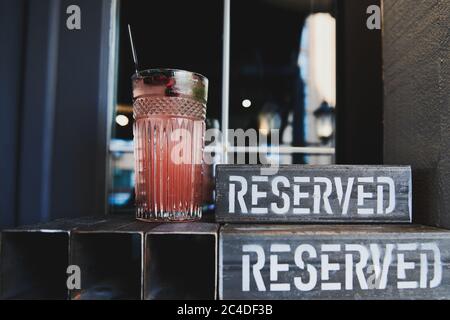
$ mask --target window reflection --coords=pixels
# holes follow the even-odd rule
[[[230,128],[235,129],[254,129],[259,130],[278,129],[282,147],[334,147],[334,123],[333,118],[336,96],[335,56],[336,52],[335,29],[335,19],[333,15],[333,1],[318,1],[306,0],[286,1],[249,0],[247,1],[231,1],[231,59],[230,82]],[[310,155],[298,153],[287,153],[280,155],[279,162],[283,164],[299,163],[325,164],[334,163],[334,155]],[[317,112],[325,102],[330,109],[329,118],[323,113]],[[331,131],[328,139],[323,139],[317,132]]]

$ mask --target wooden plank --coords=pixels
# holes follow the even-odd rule
[[[398,223],[411,222],[411,167],[401,166],[396,167],[386,166],[304,166],[300,165],[280,166],[276,174],[266,175],[261,166],[253,165],[218,165],[217,169],[216,192],[216,218],[218,222],[241,223],[254,222],[287,223],[297,222],[318,223],[370,223],[374,222],[383,223]]]
[[[370,226],[358,225],[351,226],[311,225],[298,226],[278,225],[226,225],[220,230],[219,251],[219,299],[227,299],[347,299],[374,299],[379,300],[390,299],[450,299],[450,232],[423,226],[401,225]]]

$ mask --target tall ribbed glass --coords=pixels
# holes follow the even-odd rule
[[[135,150],[136,202],[136,216],[138,220],[153,221],[188,221],[201,219],[202,210],[202,170],[208,79],[198,74],[180,70],[166,69],[152,69],[139,72],[132,77],[133,87],[134,139]]]

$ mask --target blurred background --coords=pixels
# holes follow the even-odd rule
[[[178,68],[201,73],[209,79],[207,128],[234,129],[279,130],[281,155],[268,159],[283,164],[382,164],[382,111],[381,32],[368,30],[365,26],[367,7],[380,1],[308,0],[176,0],[170,1],[120,0],[0,0],[0,138],[2,157],[0,170],[0,227],[12,226],[64,217],[73,217],[96,214],[134,212],[134,177],[132,101],[130,76],[135,73],[126,24],[131,25],[141,68]],[[81,13],[81,29],[72,31],[65,25],[70,15],[66,9],[71,5],[78,5]],[[233,143],[229,142],[230,157],[244,152],[249,159],[249,151],[233,149]],[[266,141],[260,141],[256,147],[273,147],[269,132]],[[205,211],[214,210],[210,196],[205,198]],[[213,182],[214,174],[212,168],[208,168],[208,178]]]

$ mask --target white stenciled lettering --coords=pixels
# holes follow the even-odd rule
[[[289,264],[283,264],[279,263],[279,256],[276,254],[271,254],[270,259],[270,281],[271,279],[270,290],[273,291],[290,291],[290,283],[273,283],[278,281],[278,276],[280,272],[289,272]],[[277,253],[290,252],[291,250],[290,245],[277,244],[271,245],[271,253]]]
[[[284,192],[280,192],[279,187],[277,186],[281,185],[287,189],[290,185],[289,181],[286,177],[280,176],[278,176],[272,180],[272,189],[275,195],[283,200],[283,205],[282,207],[278,207],[277,203],[271,203],[271,209],[274,213],[279,214],[285,214],[289,211],[290,207],[290,200],[288,195]]]
[[[433,259],[434,263],[433,262],[434,275],[432,279],[429,284],[429,288],[435,288],[439,286],[440,286],[442,279],[442,270],[441,253],[439,248],[437,244],[435,243],[425,243],[421,245],[421,249],[426,251],[430,251],[433,255]],[[423,261],[422,269],[425,265],[428,266],[428,261]],[[421,282],[426,282],[426,280],[421,280]],[[428,277],[428,275],[425,276]]]
[[[405,259],[405,253],[401,252],[397,254],[397,278],[403,280],[407,280],[407,276],[406,271],[409,270],[413,270],[417,267],[413,261],[407,262]],[[415,289],[419,287],[419,283],[416,281],[398,281],[398,289]],[[398,244],[398,251],[417,251],[418,245],[413,243],[409,244],[405,244],[401,243],[403,244]]]
[[[321,186],[318,184],[314,185],[314,212],[315,214],[319,214],[321,212],[320,208],[321,200],[323,200],[323,205],[326,213],[329,214],[333,214],[329,201],[329,196],[331,195],[332,189],[332,184],[330,179],[323,177],[317,177],[313,179],[315,183],[325,184],[325,189],[323,193],[321,193]]]
[[[330,263],[328,254],[321,254],[321,277],[323,281],[330,281],[330,272],[334,272],[340,269],[340,263]],[[333,290],[341,290],[341,283],[333,282],[322,282],[322,290],[326,291]],[[321,246],[321,251],[325,253],[332,252],[339,252],[341,249],[341,245],[337,244],[337,245],[325,244]]]
[[[264,198],[262,199],[267,198],[267,192],[259,191],[257,183],[253,183],[255,184],[252,184],[252,206],[251,213],[254,214],[267,214],[268,212],[268,208],[266,207],[256,207],[258,204],[259,199]],[[266,176],[253,176],[252,179],[253,182],[268,182],[268,177]]]
[[[380,243],[374,242],[364,243],[360,242],[348,243],[300,243],[296,244],[279,241],[269,244],[245,244],[242,248],[242,292],[254,291],[263,292],[286,292],[296,290],[303,292],[308,292],[318,290],[328,291],[379,290],[411,290],[436,288],[441,285],[443,268],[441,257],[441,252],[437,243]]]
[[[372,208],[361,208],[366,205],[365,204],[365,200],[368,199],[372,199],[373,197],[373,193],[367,192],[364,191],[364,185],[361,184],[373,184],[374,182],[374,178],[372,177],[367,177],[365,178],[358,178],[358,183],[362,183],[358,186],[358,203],[357,201],[358,206],[357,213],[363,215],[369,215],[374,214],[374,209]]]
[[[392,262],[392,253],[395,247],[395,244],[386,244],[383,262],[381,264],[381,255],[380,246],[376,244],[370,244],[370,249],[372,260],[374,272],[376,278],[375,287],[372,289],[386,289],[388,276],[389,268]]]
[[[294,186],[294,206],[298,207],[292,210],[294,214],[310,214],[311,211],[310,208],[304,208],[300,207],[301,205],[301,199],[306,199],[309,197],[309,193],[300,191],[300,184],[303,183],[310,183],[310,178],[308,177],[295,177],[293,181],[297,184],[295,185]]]
[[[301,291],[311,291],[316,287],[317,283],[317,269],[311,264],[306,264],[303,259],[303,254],[306,253],[308,254],[308,259],[317,258],[317,253],[313,246],[308,244],[304,244],[297,247],[295,254],[294,260],[296,265],[303,271],[306,267],[306,271],[309,275],[309,279],[306,283],[300,276],[294,278],[294,283],[297,289]]]
[[[248,213],[247,207],[245,203],[244,196],[247,192],[248,187],[247,185],[247,181],[244,177],[238,176],[230,176],[229,179],[230,182],[239,182],[241,186],[240,190],[237,194],[237,199],[240,206],[240,209],[242,213]],[[235,197],[236,193],[236,188],[234,183],[229,184],[229,209],[230,213],[235,213],[235,205],[236,201]]]
[[[339,215],[343,216],[354,215],[366,216],[371,215],[391,215],[395,212],[399,219],[409,219],[408,190],[401,190],[403,197],[398,197],[394,179],[389,177],[349,177],[345,180],[341,177],[317,177],[285,176],[280,175],[272,176],[252,175],[248,176],[230,175],[228,182],[228,197],[223,197],[223,192],[218,191],[219,199],[226,198],[229,213],[260,215],[264,214],[271,215],[271,219],[275,215]],[[397,202],[405,204],[400,207],[400,212],[396,211]],[[224,187],[219,180],[219,190]]]
[[[355,270],[356,276],[362,290],[368,290],[368,286],[366,278],[364,274],[364,270],[367,266],[369,258],[369,251],[365,246],[356,244],[350,244],[345,247],[347,252],[351,252],[353,251],[358,252],[359,256],[359,262],[354,265],[353,254],[346,254],[346,271],[352,273],[347,275],[346,280],[346,290],[353,290],[353,265],[355,266]]]
[[[379,177],[378,176],[377,181],[380,185],[377,186],[377,214],[390,214],[394,212],[396,206],[395,195],[395,184],[392,178],[388,177]],[[388,207],[384,210],[384,185],[387,185],[389,190],[389,198],[388,203],[389,203]]]
[[[262,277],[261,272],[265,264],[265,255],[263,247],[259,245],[244,245],[242,250],[244,253],[248,253],[252,252],[256,253],[257,261],[252,268],[253,274],[257,287],[258,291],[267,291]],[[242,291],[250,291],[250,255],[242,255]]]
[[[342,208],[342,215],[347,215],[348,213],[349,204],[354,181],[354,178],[349,178],[348,181],[346,190],[345,194],[345,198],[344,195],[342,183],[342,179],[340,178],[334,178],[336,187],[337,198]]]

